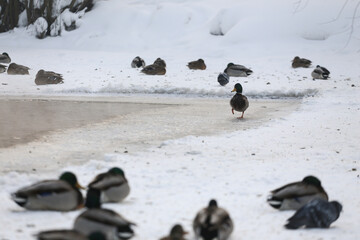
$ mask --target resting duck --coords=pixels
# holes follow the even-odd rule
[[[185,240],[184,235],[187,234],[187,233],[180,224],[177,224],[173,226],[170,232],[169,236],[161,238],[160,240]]]
[[[218,76],[218,81],[221,86],[224,86],[229,83],[229,76],[225,73],[220,73]]]
[[[102,209],[100,199],[100,190],[90,188],[87,193],[85,205],[88,209],[76,218],[74,224],[74,229],[82,233],[83,234],[87,235],[94,231],[99,231],[105,234],[107,239],[116,240],[130,239],[134,235],[134,231],[131,227],[135,224],[127,220],[117,213],[111,210],[107,209]]]
[[[128,196],[130,192],[130,188],[127,180],[125,177],[124,171],[120,168],[114,167],[109,170],[108,172],[102,173],[96,176],[94,180],[89,184],[89,188],[93,188],[97,189],[101,191],[101,202],[119,202]]]
[[[311,74],[311,75],[313,78],[313,80],[317,79],[321,79],[325,80],[329,78],[329,76],[330,72],[324,67],[322,67],[318,65],[316,67]]]
[[[246,77],[252,74],[253,72],[253,71],[249,69],[242,65],[238,65],[233,63],[229,63],[224,71],[228,76],[233,77]]]
[[[15,63],[11,63],[8,67],[7,72],[7,74],[12,75],[28,75],[29,73],[29,69],[31,68],[21,65],[19,65]]]
[[[267,200],[270,205],[275,208],[281,210],[297,210],[307,203],[314,199],[320,198],[328,201],[328,196],[323,188],[319,179],[313,176],[307,176],[300,182],[290,183],[284,186],[277,189],[273,190]]]
[[[9,64],[11,62],[11,58],[9,56],[5,51],[4,53],[0,54],[0,63],[4,63]]]
[[[69,211],[77,209],[83,207],[83,198],[79,188],[82,188],[78,183],[76,176],[70,172],[65,172],[60,176],[59,180],[47,180],[36,183],[27,187],[22,188],[16,192],[12,194],[12,199],[20,206],[30,210],[42,210],[65,211]]]
[[[89,236],[87,236],[75,230],[52,230],[48,231],[43,231],[37,234],[37,239],[40,240],[106,240],[105,235],[99,231],[91,233]]]
[[[214,239],[221,240],[226,240],[233,231],[233,222],[228,212],[222,208],[218,207],[216,200],[212,199],[209,203],[208,207],[204,208],[198,212],[193,222],[193,228],[197,239],[201,238],[204,240],[210,240]]]
[[[2,73],[6,72],[7,66],[0,64],[0,73]]]
[[[166,63],[163,59],[159,58],[157,58],[154,62],[153,64],[155,64],[164,68],[166,68]]]
[[[131,66],[132,68],[136,68],[145,67],[145,61],[141,58],[139,56],[135,57],[132,61]]]
[[[149,65],[143,68],[141,71],[142,72],[145,74],[150,75],[164,75],[166,74],[166,70],[165,67],[161,66],[157,64],[152,64],[150,65]]]
[[[42,69],[38,71],[38,72],[35,79],[35,84],[38,85],[55,84],[63,83],[63,78],[61,74],[50,71],[45,71]]]
[[[205,70],[206,68],[206,67],[205,63],[203,59],[197,59],[199,60],[189,62],[187,66],[188,66],[189,69],[198,70]]]
[[[242,95],[242,91],[243,89],[241,84],[240,83],[236,83],[234,86],[234,88],[231,92],[237,91],[236,92],[236,93],[232,98],[230,101],[230,104],[232,108],[232,114],[234,114],[234,110],[241,112],[242,112],[242,116],[237,119],[242,119],[245,111],[246,111],[249,106],[249,102],[246,96]]]
[[[297,56],[293,59],[292,64],[292,66],[293,68],[297,68],[301,67],[306,68],[310,67],[310,66],[312,62],[309,60],[304,58],[300,58]]]

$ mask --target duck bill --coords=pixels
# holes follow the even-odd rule
[[[235,92],[236,90],[236,88],[235,88],[230,92]]]
[[[86,188],[82,186],[78,183],[77,182],[75,186],[77,187],[77,188],[85,190]]]

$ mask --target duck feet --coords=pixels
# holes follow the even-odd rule
[[[231,112],[232,110],[232,114],[234,114],[234,109],[232,108]]]

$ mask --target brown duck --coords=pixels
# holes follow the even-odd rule
[[[205,63],[203,59],[197,59],[199,60],[189,62],[187,66],[188,66],[189,69],[198,70],[205,70],[206,68],[206,67]]]

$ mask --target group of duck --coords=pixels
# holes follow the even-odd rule
[[[130,193],[130,187],[124,172],[121,168],[115,167],[98,175],[89,183],[85,201],[79,189],[86,189],[80,186],[75,175],[71,172],[64,172],[58,180],[44,180],[22,188],[12,194],[12,199],[20,206],[29,210],[71,211],[85,207],[88,208],[75,218],[73,229],[50,230],[42,231],[36,235],[38,240],[84,240],[88,239],[95,240],[122,240],[129,239],[134,236],[133,228],[136,224],[128,220],[113,210],[102,208],[101,203],[114,203],[123,201]],[[323,188],[319,179],[313,176],[307,176],[301,181],[288,184],[272,191],[266,202],[276,209],[283,210],[296,210],[295,214],[289,218],[285,227],[289,229],[306,228],[329,228],[330,224],[338,219],[343,206],[337,201],[329,202],[327,194]],[[197,239],[210,240],[216,239],[221,240],[227,240],[234,228],[234,223],[228,211],[218,205],[217,200],[211,199],[209,204],[197,213],[193,221],[193,229]],[[187,233],[179,223],[172,227],[169,235],[159,240],[184,240]]]
[[[7,74],[12,75],[29,75],[29,72],[30,68],[26,66],[14,63],[13,61],[11,64],[11,59],[7,52],[3,52],[5,53],[0,54],[0,73],[1,73],[7,72]],[[46,71],[42,69],[41,68],[36,75],[35,80],[35,84],[37,85],[56,84],[63,83],[63,77],[61,74],[53,72],[54,71]],[[2,64],[9,64],[8,66]]]

